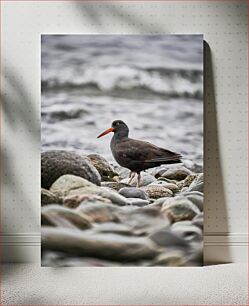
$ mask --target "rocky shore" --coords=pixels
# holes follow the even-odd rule
[[[202,167],[197,165],[190,161],[185,161],[180,165],[164,165],[150,169],[142,173],[140,188],[136,188],[135,179],[128,185],[129,170],[121,167],[112,165],[100,155],[94,154],[82,156],[73,152],[55,150],[42,153],[41,164],[41,187],[42,261],[42,266],[202,266],[203,238],[203,178]]]

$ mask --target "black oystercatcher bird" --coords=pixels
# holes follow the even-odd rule
[[[118,164],[122,166],[131,170],[128,183],[129,185],[136,173],[137,173],[137,188],[140,184],[140,172],[144,170],[158,166],[162,164],[166,164],[181,163],[181,155],[177,153],[158,147],[148,142],[137,140],[132,139],[128,137],[129,133],[129,129],[127,125],[121,120],[116,120],[112,122],[112,127],[100,134],[97,138],[99,138],[111,132],[114,132],[111,142],[111,150],[114,157]]]

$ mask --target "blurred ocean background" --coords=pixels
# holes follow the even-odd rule
[[[118,119],[124,120],[130,128],[130,137],[148,141],[160,146],[180,153],[186,158],[198,164],[203,164],[203,35],[59,35],[42,35],[41,56],[41,78],[42,86],[41,109],[41,130],[42,150],[61,149],[79,151],[84,154],[99,153],[114,164],[109,145],[111,136],[109,135],[100,139],[96,138],[102,131],[110,127],[113,120]]]

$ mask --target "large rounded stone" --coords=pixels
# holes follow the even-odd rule
[[[150,198],[155,199],[157,199],[163,197],[171,197],[173,196],[173,192],[171,190],[164,186],[152,185],[150,185],[143,188],[143,190],[148,194]]]
[[[162,174],[162,177],[169,178],[167,179],[175,180],[179,181],[184,179],[189,175],[191,174],[191,171],[186,168],[182,166],[175,168],[171,168],[166,171]]]
[[[91,154],[87,156],[92,164],[98,171],[101,177],[102,181],[107,181],[118,175],[114,170],[112,166],[110,165],[106,159],[101,156],[97,154]]]
[[[175,222],[185,220],[192,220],[196,215],[200,213],[200,210],[190,201],[186,198],[182,196],[181,196],[176,197],[171,199],[168,199],[163,205],[161,210],[164,215],[165,213],[167,217],[173,222]]]
[[[120,188],[119,193],[122,195],[127,198],[138,198],[146,200],[148,199],[148,196],[145,191],[139,188],[131,187],[125,187],[121,189]]]
[[[41,204],[42,206],[52,204],[60,204],[62,203],[62,199],[54,194],[50,191],[43,188],[41,188]]]
[[[102,202],[102,203],[98,202],[86,201],[82,203],[76,208],[76,210],[79,214],[83,214],[83,216],[87,215],[92,221],[93,222],[99,223],[110,222],[119,222],[119,218],[118,215],[119,211],[119,207],[112,204]]]
[[[184,180],[180,181],[179,181],[176,183],[179,189],[182,189],[186,187],[189,187],[192,182],[196,179],[197,175],[195,174],[191,174],[187,176]]]
[[[158,255],[153,261],[151,265],[152,266],[165,266],[169,267],[184,266],[186,262],[185,254],[184,251],[175,249],[177,250],[172,250]]]
[[[73,228],[71,224],[75,226],[80,229],[87,229],[92,227],[91,223],[91,219],[87,216],[82,214],[78,214],[76,210],[73,210],[62,206],[56,205],[48,205],[50,206],[43,207],[41,214],[42,220],[42,224],[45,225],[49,225],[62,227]]]
[[[129,204],[129,200],[126,198],[122,196],[115,191],[109,188],[105,187],[101,187],[101,188],[96,186],[95,188],[89,187],[85,187],[77,189],[71,190],[69,194],[68,193],[69,196],[78,195],[97,195],[110,200],[111,202],[116,204],[122,206]]]
[[[154,182],[149,185],[162,186],[163,186],[167,188],[173,192],[174,193],[179,191],[179,187],[175,184],[166,182],[167,181],[162,180],[158,180]]]
[[[55,150],[51,151],[46,151],[41,154],[41,186],[44,188],[49,189],[52,184],[61,176],[66,174],[70,174],[78,176],[83,178],[97,185],[100,185],[100,175],[96,169],[91,163],[88,158],[83,157],[73,152],[66,151],[60,150]]]
[[[64,206],[67,207],[72,208],[76,208],[83,202],[87,201],[91,201],[95,203],[98,202],[107,203],[111,203],[111,201],[110,200],[97,195],[87,194],[76,194],[74,195],[70,195],[64,198],[63,203]]]
[[[138,198],[129,198],[130,205],[139,206],[141,207],[146,206],[151,203],[147,200],[142,199]]]
[[[183,195],[188,199],[200,209],[200,211],[203,211],[203,204],[204,200],[203,195],[201,192],[196,191],[193,191],[189,192],[185,192]]]
[[[93,185],[78,186],[72,187],[70,186],[63,189],[59,188],[58,187],[58,192],[63,192],[63,196],[77,196],[81,197],[82,196],[86,196],[95,195],[100,196],[106,199],[109,199],[111,202],[116,204],[122,206],[129,204],[129,200],[118,193],[118,192],[107,187],[100,187],[92,184]],[[61,178],[55,182],[50,189],[54,190],[54,186]],[[86,180],[82,179],[83,180],[87,182]],[[88,184],[91,184],[91,183],[88,182]]]
[[[188,244],[183,238],[179,236],[175,233],[170,230],[169,228],[164,228],[166,229],[160,229],[157,231],[156,231],[149,236],[150,239],[160,246],[169,247],[175,246],[176,247],[183,247],[188,248]]]
[[[202,182],[195,182],[194,180],[193,184],[192,182],[189,188],[189,191],[196,191],[203,192],[204,190],[204,183]]]
[[[140,207],[135,209],[131,209],[126,211],[118,212],[118,216],[121,222],[133,228],[133,233],[136,235],[147,235],[159,229],[164,227],[168,227],[170,224],[169,220],[162,215],[159,210],[158,210],[154,208],[147,208],[147,206],[143,207]]]
[[[99,190],[98,194],[103,197],[108,199],[112,201],[111,202],[116,204],[122,206],[129,204],[129,200],[118,193],[109,188],[105,187],[101,187]]]
[[[113,260],[128,261],[134,261],[144,259],[152,259],[160,252],[156,249],[154,244],[146,237],[128,237],[123,235],[113,234],[105,234],[88,231],[77,231],[70,229],[64,229],[62,230],[58,228],[48,227],[43,227],[41,237],[43,250],[49,250],[60,251],[81,256],[93,256],[99,258],[104,258]]]
[[[51,192],[58,196],[64,197],[69,195],[71,191],[73,191],[77,190],[81,188],[90,188],[96,191],[99,187],[90,182],[85,179],[78,176],[67,174],[69,175],[64,175],[58,178],[52,185],[50,189]]]

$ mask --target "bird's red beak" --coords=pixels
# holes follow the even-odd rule
[[[111,132],[114,132],[115,129],[112,127],[106,130],[97,137],[98,138],[99,138]]]

